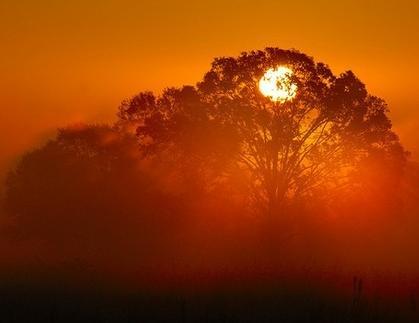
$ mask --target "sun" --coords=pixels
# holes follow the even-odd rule
[[[278,67],[267,70],[259,82],[259,88],[261,92],[264,96],[269,98],[275,102],[279,102],[283,103],[287,101],[291,101],[295,97],[297,93],[297,85],[292,82],[291,78],[294,72],[289,68],[285,66],[278,66]]]

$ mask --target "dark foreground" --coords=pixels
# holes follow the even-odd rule
[[[365,298],[355,290],[352,295],[340,296],[330,292],[308,291],[301,288],[292,291],[278,287],[266,287],[258,289],[242,287],[234,291],[188,292],[150,292],[134,293],[98,290],[86,292],[77,291],[71,288],[42,288],[19,285],[7,286],[3,285],[1,290],[0,307],[1,311],[0,322],[144,322],[301,322],[419,322],[419,317],[414,296],[402,302],[389,302],[377,296],[370,299]]]

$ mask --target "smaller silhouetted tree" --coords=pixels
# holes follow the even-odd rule
[[[65,259],[76,257],[116,258],[109,264],[123,266],[123,261],[134,263],[156,252],[166,239],[165,234],[174,228],[176,220],[180,217],[175,200],[160,190],[151,175],[147,173],[141,160],[135,136],[117,130],[107,126],[77,126],[60,130],[57,136],[42,147],[26,154],[8,176],[5,202],[8,215],[14,219],[15,227],[14,232],[23,239],[42,241],[49,251],[57,252]]]

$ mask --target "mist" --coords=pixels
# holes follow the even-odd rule
[[[143,304],[150,302],[158,309],[161,305],[159,297],[169,297],[168,303],[179,309],[180,320],[185,317],[187,302],[197,316],[202,315],[196,296],[210,307],[212,296],[222,303],[223,297],[241,296],[229,302],[241,310],[261,294],[264,306],[285,300],[293,304],[289,310],[268,310],[273,316],[286,312],[290,319],[301,309],[318,313],[319,306],[327,306],[330,317],[368,317],[374,312],[378,320],[386,316],[386,303],[397,318],[416,317],[414,302],[419,291],[419,260],[417,256],[419,229],[419,166],[405,149],[393,129],[385,102],[367,92],[365,85],[351,72],[334,75],[327,66],[298,51],[269,48],[234,57],[215,59],[211,68],[197,85],[166,89],[160,96],[146,91],[123,101],[117,111],[117,121],[111,124],[74,124],[60,129],[45,142],[30,149],[9,168],[1,191],[0,236],[0,278],[9,294],[20,286],[36,299],[39,290],[75,291],[85,296],[105,290],[113,296],[141,294]],[[294,72],[285,81],[296,86],[297,94],[278,103],[258,92],[253,79],[260,78],[265,66],[290,65]],[[218,304],[216,313],[237,313]],[[256,322],[262,310],[255,310]],[[144,309],[150,319],[155,314]]]

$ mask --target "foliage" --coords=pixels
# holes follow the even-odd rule
[[[297,51],[268,48],[263,51],[244,53],[237,58],[229,57],[215,59],[211,69],[197,85],[166,89],[160,97],[148,92],[140,94],[122,104],[119,112],[120,124],[135,124],[142,152],[148,156],[163,155],[176,165],[186,165],[190,171],[194,169],[196,178],[202,178],[207,188],[239,172],[251,189],[253,203],[263,210],[274,213],[295,200],[360,184],[354,175],[372,159],[379,156],[385,169],[387,163],[402,169],[406,155],[387,115],[387,105],[383,100],[368,93],[363,83],[351,71],[335,76],[328,67]],[[258,81],[268,68],[286,65],[294,71],[291,81],[298,86],[297,95],[294,100],[282,103],[273,102],[261,94],[258,88]]]
[[[26,154],[8,177],[6,195],[6,209],[15,220],[15,232],[21,240],[39,240],[56,250],[66,259],[71,259],[73,254],[82,257],[91,255],[105,258],[112,254],[116,257],[120,257],[120,250],[124,250],[124,259],[130,259],[127,255],[134,254],[136,259],[142,259],[141,255],[152,252],[151,241],[164,245],[166,229],[174,225],[172,211],[177,208],[175,200],[160,190],[151,175],[147,173],[141,161],[135,137],[108,126],[81,126],[60,129],[56,138],[51,140],[44,146]],[[160,235],[159,241],[155,240],[155,235]]]

